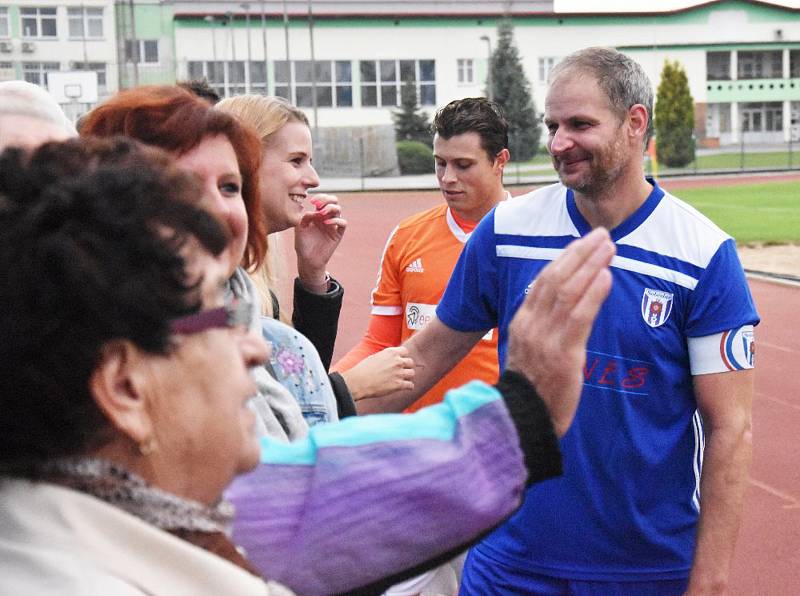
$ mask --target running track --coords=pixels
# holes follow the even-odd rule
[[[800,594],[800,365],[800,288],[751,279],[750,283],[762,321],[757,330],[757,366],[756,397],[753,409],[754,433],[754,454],[741,529],[731,576],[730,595],[754,596]],[[404,217],[437,204],[442,199],[437,191],[339,194],[350,227],[330,264],[330,269],[346,289],[334,362],[359,339],[365,328],[369,311],[369,293],[374,283],[380,256],[386,239],[396,223]],[[700,180],[688,181],[676,180],[664,183],[670,189],[699,185]],[[709,184],[744,183],[744,178],[732,179],[707,179]],[[782,175],[758,180],[750,178],[747,182],[788,179]],[[528,191],[528,187],[511,188],[514,196]],[[283,290],[282,304],[289,304]]]

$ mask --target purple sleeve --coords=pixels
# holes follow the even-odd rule
[[[347,591],[402,571],[470,541],[511,514],[519,506],[528,475],[515,426],[497,389],[475,382],[449,393],[444,402],[411,415],[384,415],[350,418],[337,424],[316,426],[307,440],[285,447],[265,444],[263,463],[253,472],[236,480],[227,496],[238,509],[233,530],[234,541],[245,549],[248,558],[267,578],[282,582],[300,594],[327,594]]]

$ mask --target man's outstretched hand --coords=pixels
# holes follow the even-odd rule
[[[586,346],[595,318],[611,287],[611,275],[608,266],[615,253],[615,247],[605,229],[599,228],[571,243],[560,256],[542,270],[509,326],[509,344],[506,368],[523,374],[530,380],[547,406],[556,432],[559,438],[566,433],[574,417],[580,398],[586,354]]]

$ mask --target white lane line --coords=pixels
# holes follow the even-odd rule
[[[786,502],[783,506],[784,509],[800,509],[800,500],[777,489],[765,483],[750,477],[749,483]]]
[[[796,353],[800,352],[800,350],[795,349],[777,345],[766,342],[762,340],[758,340],[756,337],[756,343],[759,348],[763,346],[784,352],[791,353]]]
[[[800,405],[796,404],[776,398],[768,394],[756,392],[756,396],[760,399],[766,399],[788,407],[800,411]]]

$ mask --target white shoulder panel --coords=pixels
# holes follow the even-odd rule
[[[571,220],[566,208],[566,188],[559,183],[535,190],[529,193],[515,197],[500,203],[496,208],[494,222],[494,230],[496,234],[505,234],[527,236],[562,236],[569,235],[577,237],[578,232]]]
[[[687,262],[702,268],[706,267],[722,243],[731,237],[693,207],[666,192],[662,200],[645,222],[628,235],[618,240],[618,244],[634,246]]]

